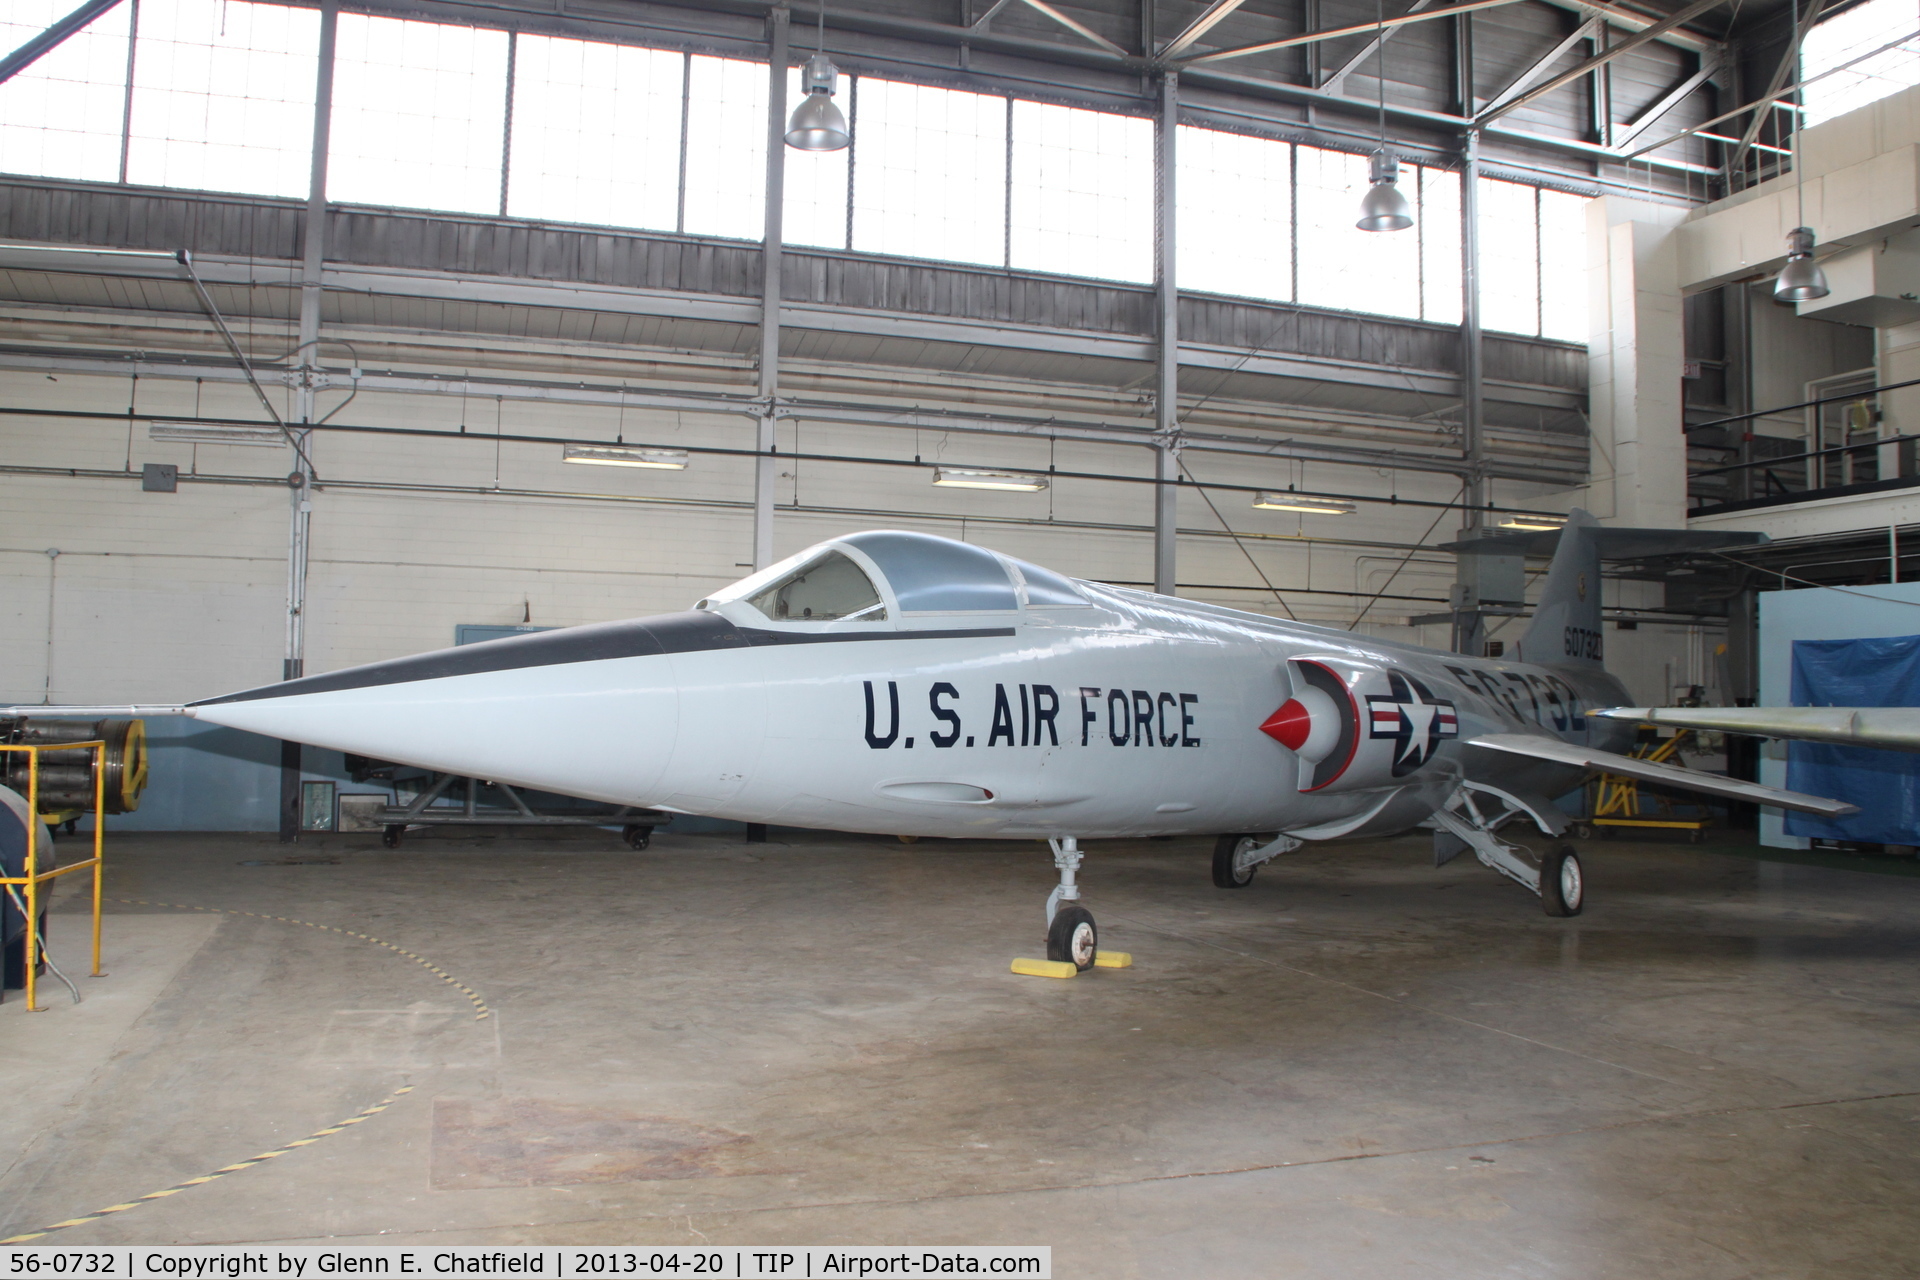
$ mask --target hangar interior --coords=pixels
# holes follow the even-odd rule
[[[1575,508],[1618,526],[1767,535],[1738,554],[1673,550],[1606,565],[1607,662],[1639,705],[1748,705],[1763,695],[1766,598],[1815,591],[1821,636],[1907,634],[1920,476],[1920,102],[1911,5],[1648,0],[852,0],[820,5],[738,0],[12,0],[0,22],[0,704],[172,704],[495,636],[673,611],[817,541],[866,527],[936,532],[1084,579],[1492,657],[1523,630],[1546,558],[1455,555],[1458,541],[1557,528]],[[1770,862],[1734,813],[1709,854],[1648,842],[1595,856],[1605,903],[1575,926],[1537,919],[1476,868],[1425,869],[1422,839],[1315,848],[1222,904],[1186,843],[1129,842],[1097,864],[1140,966],[1059,989],[1002,972],[1045,860],[1014,841],[942,848],[680,817],[642,853],[592,830],[431,832],[384,850],[349,801],[419,796],[371,762],[184,720],[149,718],[146,795],[107,821],[110,981],[33,1019],[8,999],[9,1145],[0,1149],[0,1228],[23,1232],[214,1169],[371,1105],[392,1108],[320,1151],[58,1235],[60,1242],[360,1238],[501,1241],[1053,1239],[1060,1274],[1486,1273],[1627,1275],[1886,1274],[1914,1243],[1899,1206],[1920,1057],[1895,961],[1919,919],[1900,864],[1761,822]],[[848,135],[829,151],[784,142],[821,52]],[[1793,305],[1774,298],[1794,227],[1811,228],[1830,291]],[[1784,777],[1783,749],[1696,742],[1695,767]],[[1354,225],[1387,154],[1413,225],[1379,233]],[[79,943],[77,889],[56,904],[53,958]]]

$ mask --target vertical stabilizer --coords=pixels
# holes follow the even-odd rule
[[[1520,660],[1532,663],[1589,663],[1598,667],[1603,659],[1600,558],[1598,540],[1591,531],[1600,528],[1597,520],[1584,509],[1574,509],[1563,529],[1532,622],[1518,645]]]

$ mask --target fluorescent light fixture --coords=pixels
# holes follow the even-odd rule
[[[1315,497],[1288,492],[1259,492],[1252,503],[1255,509],[1284,511],[1322,515],[1340,515],[1357,513],[1357,504],[1347,500]]]
[[[567,444],[563,448],[563,462],[570,463],[652,469],[682,470],[688,466],[688,455],[684,450]]]
[[[277,425],[243,426],[174,422],[152,422],[149,427],[149,439],[155,441],[277,447],[285,447],[288,443],[286,434]]]
[[[1556,531],[1565,527],[1567,517],[1561,516],[1523,514],[1507,515],[1497,523],[1497,528],[1519,531]]]
[[[1034,492],[1046,490],[1049,486],[1048,478],[1039,475],[993,470],[942,468],[935,469],[933,484],[939,486],[1002,491]]]

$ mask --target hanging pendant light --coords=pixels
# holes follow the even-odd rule
[[[1360,216],[1355,225],[1361,230],[1373,232],[1397,231],[1411,227],[1414,221],[1412,206],[1397,186],[1398,166],[1397,156],[1384,148],[1373,153],[1370,163],[1370,187],[1362,200]]]
[[[1828,296],[1830,289],[1823,271],[1813,259],[1816,238],[1814,230],[1805,224],[1804,193],[1804,172],[1801,151],[1801,134],[1804,121],[1804,112],[1796,111],[1793,115],[1791,142],[1791,158],[1796,180],[1797,219],[1801,224],[1787,234],[1788,252],[1787,260],[1776,281],[1774,295],[1777,302],[1788,303],[1811,301]],[[1801,32],[1804,28],[1796,8],[1795,65],[1798,65]]]
[[[801,151],[822,152],[839,150],[850,146],[851,137],[845,115],[832,99],[837,86],[837,68],[824,51],[824,3],[819,8],[819,34],[815,53],[806,63],[801,76],[804,98],[791,114],[785,140],[787,145]]]
[[[1378,0],[1376,40],[1380,146],[1371,156],[1369,171],[1370,186],[1363,198],[1356,227],[1367,232],[1391,232],[1409,228],[1414,225],[1413,207],[1397,186],[1398,158],[1388,147],[1385,105],[1386,64],[1384,18],[1384,0]]]
[[[1811,228],[1802,226],[1790,231],[1787,238],[1789,249],[1788,258],[1776,281],[1773,297],[1780,302],[1805,302],[1825,297],[1831,292],[1823,271],[1813,259],[1815,235]]]

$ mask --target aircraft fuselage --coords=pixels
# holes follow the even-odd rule
[[[758,823],[904,835],[1101,837],[1277,831],[1315,838],[1405,831],[1426,817],[1464,777],[1544,798],[1578,786],[1584,771],[1501,756],[1463,745],[1478,733],[1534,733],[1607,748],[1624,742],[1632,727],[1584,714],[1626,700],[1619,683],[1593,664],[1540,665],[1482,660],[1118,588],[1076,582],[1079,604],[904,618],[881,622],[769,620],[736,597],[683,613],[520,637],[363,667],[197,704],[200,718],[360,754],[612,802]],[[1269,719],[1286,706],[1319,708],[1318,740]]]

